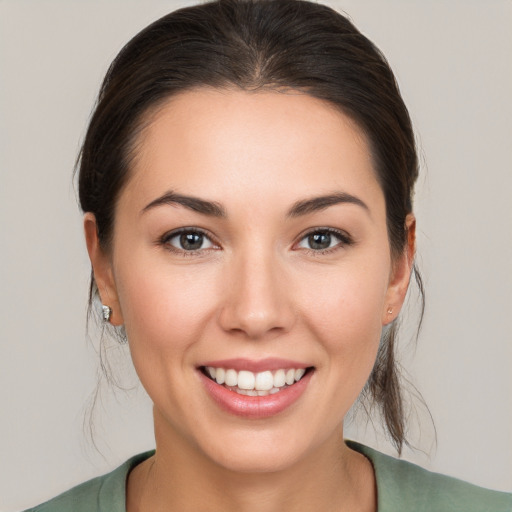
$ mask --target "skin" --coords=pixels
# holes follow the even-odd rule
[[[289,510],[376,511],[375,481],[371,463],[342,443],[343,419],[365,384],[375,360],[382,328],[396,318],[404,301],[414,255],[414,216],[408,215],[409,241],[402,255],[392,260],[387,234],[384,196],[375,176],[368,144],[357,125],[329,104],[300,93],[259,92],[201,89],[174,96],[152,114],[138,142],[132,174],[117,203],[112,247],[107,252],[98,245],[94,215],[87,213],[84,221],[87,244],[102,302],[113,307],[112,323],[125,325],[135,368],[154,405],[156,455],[133,470],[128,481],[127,510],[285,511]],[[271,356],[301,361],[315,369],[305,392],[292,406],[271,418],[252,420],[231,415],[211,400],[198,377],[197,366],[205,361],[238,357],[257,360]],[[222,218],[200,213],[178,204],[148,205],[169,191],[217,203],[226,213]],[[290,209],[299,201],[337,193],[350,194],[366,205],[342,202],[301,215],[289,216]],[[200,250],[186,252],[179,243],[179,237],[164,236],[175,229],[199,227],[208,235]],[[347,243],[333,234],[327,251],[312,249],[308,233],[322,228],[340,230]]]

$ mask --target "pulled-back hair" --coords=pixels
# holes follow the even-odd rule
[[[302,0],[219,0],[178,10],[156,21],[136,35],[119,53],[106,74],[79,158],[79,197],[82,210],[95,214],[100,245],[107,251],[112,239],[115,205],[129,178],[138,135],[149,112],[173,95],[198,87],[233,88],[249,91],[294,89],[326,101],[354,120],[364,132],[368,140],[376,176],[385,196],[388,235],[393,258],[404,252],[407,241],[406,215],[412,211],[413,187],[419,173],[414,135],[410,119],[393,74],[384,56],[348,19],[326,6]],[[399,452],[406,441],[403,402],[395,359],[396,328],[394,324],[382,337],[375,366],[364,391],[380,408],[389,434]],[[92,277],[91,298],[97,291]],[[422,294],[421,278],[415,273]]]

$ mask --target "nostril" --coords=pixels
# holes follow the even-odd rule
[[[282,282],[284,273],[277,274],[276,268],[262,268],[264,257],[257,261],[245,262],[243,272],[235,273],[229,283],[225,285],[230,287],[226,290],[225,300],[219,312],[218,320],[221,327],[225,332],[253,339],[262,339],[269,335],[276,336],[289,331],[295,322],[295,311],[287,291],[286,283]]]
[[[247,312],[235,306],[232,311],[224,311],[220,319],[221,326],[227,332],[234,334],[241,335],[253,339],[262,339],[270,336],[274,337],[289,331],[293,321],[290,315],[278,313],[274,311],[264,312]]]

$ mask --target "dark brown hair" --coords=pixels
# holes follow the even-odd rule
[[[147,113],[172,95],[197,87],[237,88],[247,91],[295,89],[328,102],[353,119],[364,131],[370,146],[376,175],[385,196],[388,234],[393,257],[401,254],[407,242],[406,215],[412,211],[413,187],[418,175],[418,163],[411,121],[392,72],[384,56],[348,19],[326,6],[302,0],[219,0],[169,13],[143,30],[126,45],[112,63],[104,80],[79,158],[79,197],[82,210],[95,214],[100,242],[106,250],[111,242],[116,202],[130,175],[130,161],[135,151],[134,146]],[[403,402],[395,360],[395,325],[382,338],[376,363],[363,394],[371,397],[380,408],[388,431],[399,452],[406,441]],[[415,272],[422,298],[423,292],[419,275]],[[91,281],[91,296],[96,292]]]

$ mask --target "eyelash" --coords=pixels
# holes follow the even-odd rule
[[[303,234],[302,234],[298,243],[300,243],[309,237],[316,234],[325,234],[336,237],[339,242],[333,246],[328,248],[315,250],[310,248],[302,248],[308,253],[314,256],[329,254],[334,252],[344,247],[350,246],[354,244],[354,240],[346,232],[333,228],[324,227],[320,228],[314,228]]]
[[[204,254],[205,251],[217,250],[219,246],[206,231],[199,228],[191,227],[181,228],[170,232],[163,235],[159,241],[159,245],[162,245],[165,249],[184,257],[197,256]],[[205,240],[209,241],[212,247],[204,248],[193,250],[180,249],[170,244],[171,240],[184,234],[195,235],[201,235]]]
[[[206,231],[199,228],[187,227],[172,231],[163,235],[158,242],[161,245],[171,252],[178,254],[185,257],[203,255],[205,251],[218,250],[219,246]],[[343,247],[353,245],[354,241],[346,232],[332,228],[314,228],[301,235],[298,243],[293,245],[296,247],[309,237],[318,234],[323,234],[336,237],[340,241],[333,246],[323,249],[301,248],[306,252],[315,256],[327,254],[334,252]],[[184,234],[191,235],[200,235],[212,245],[211,247],[189,250],[177,248],[170,244],[171,240]]]

